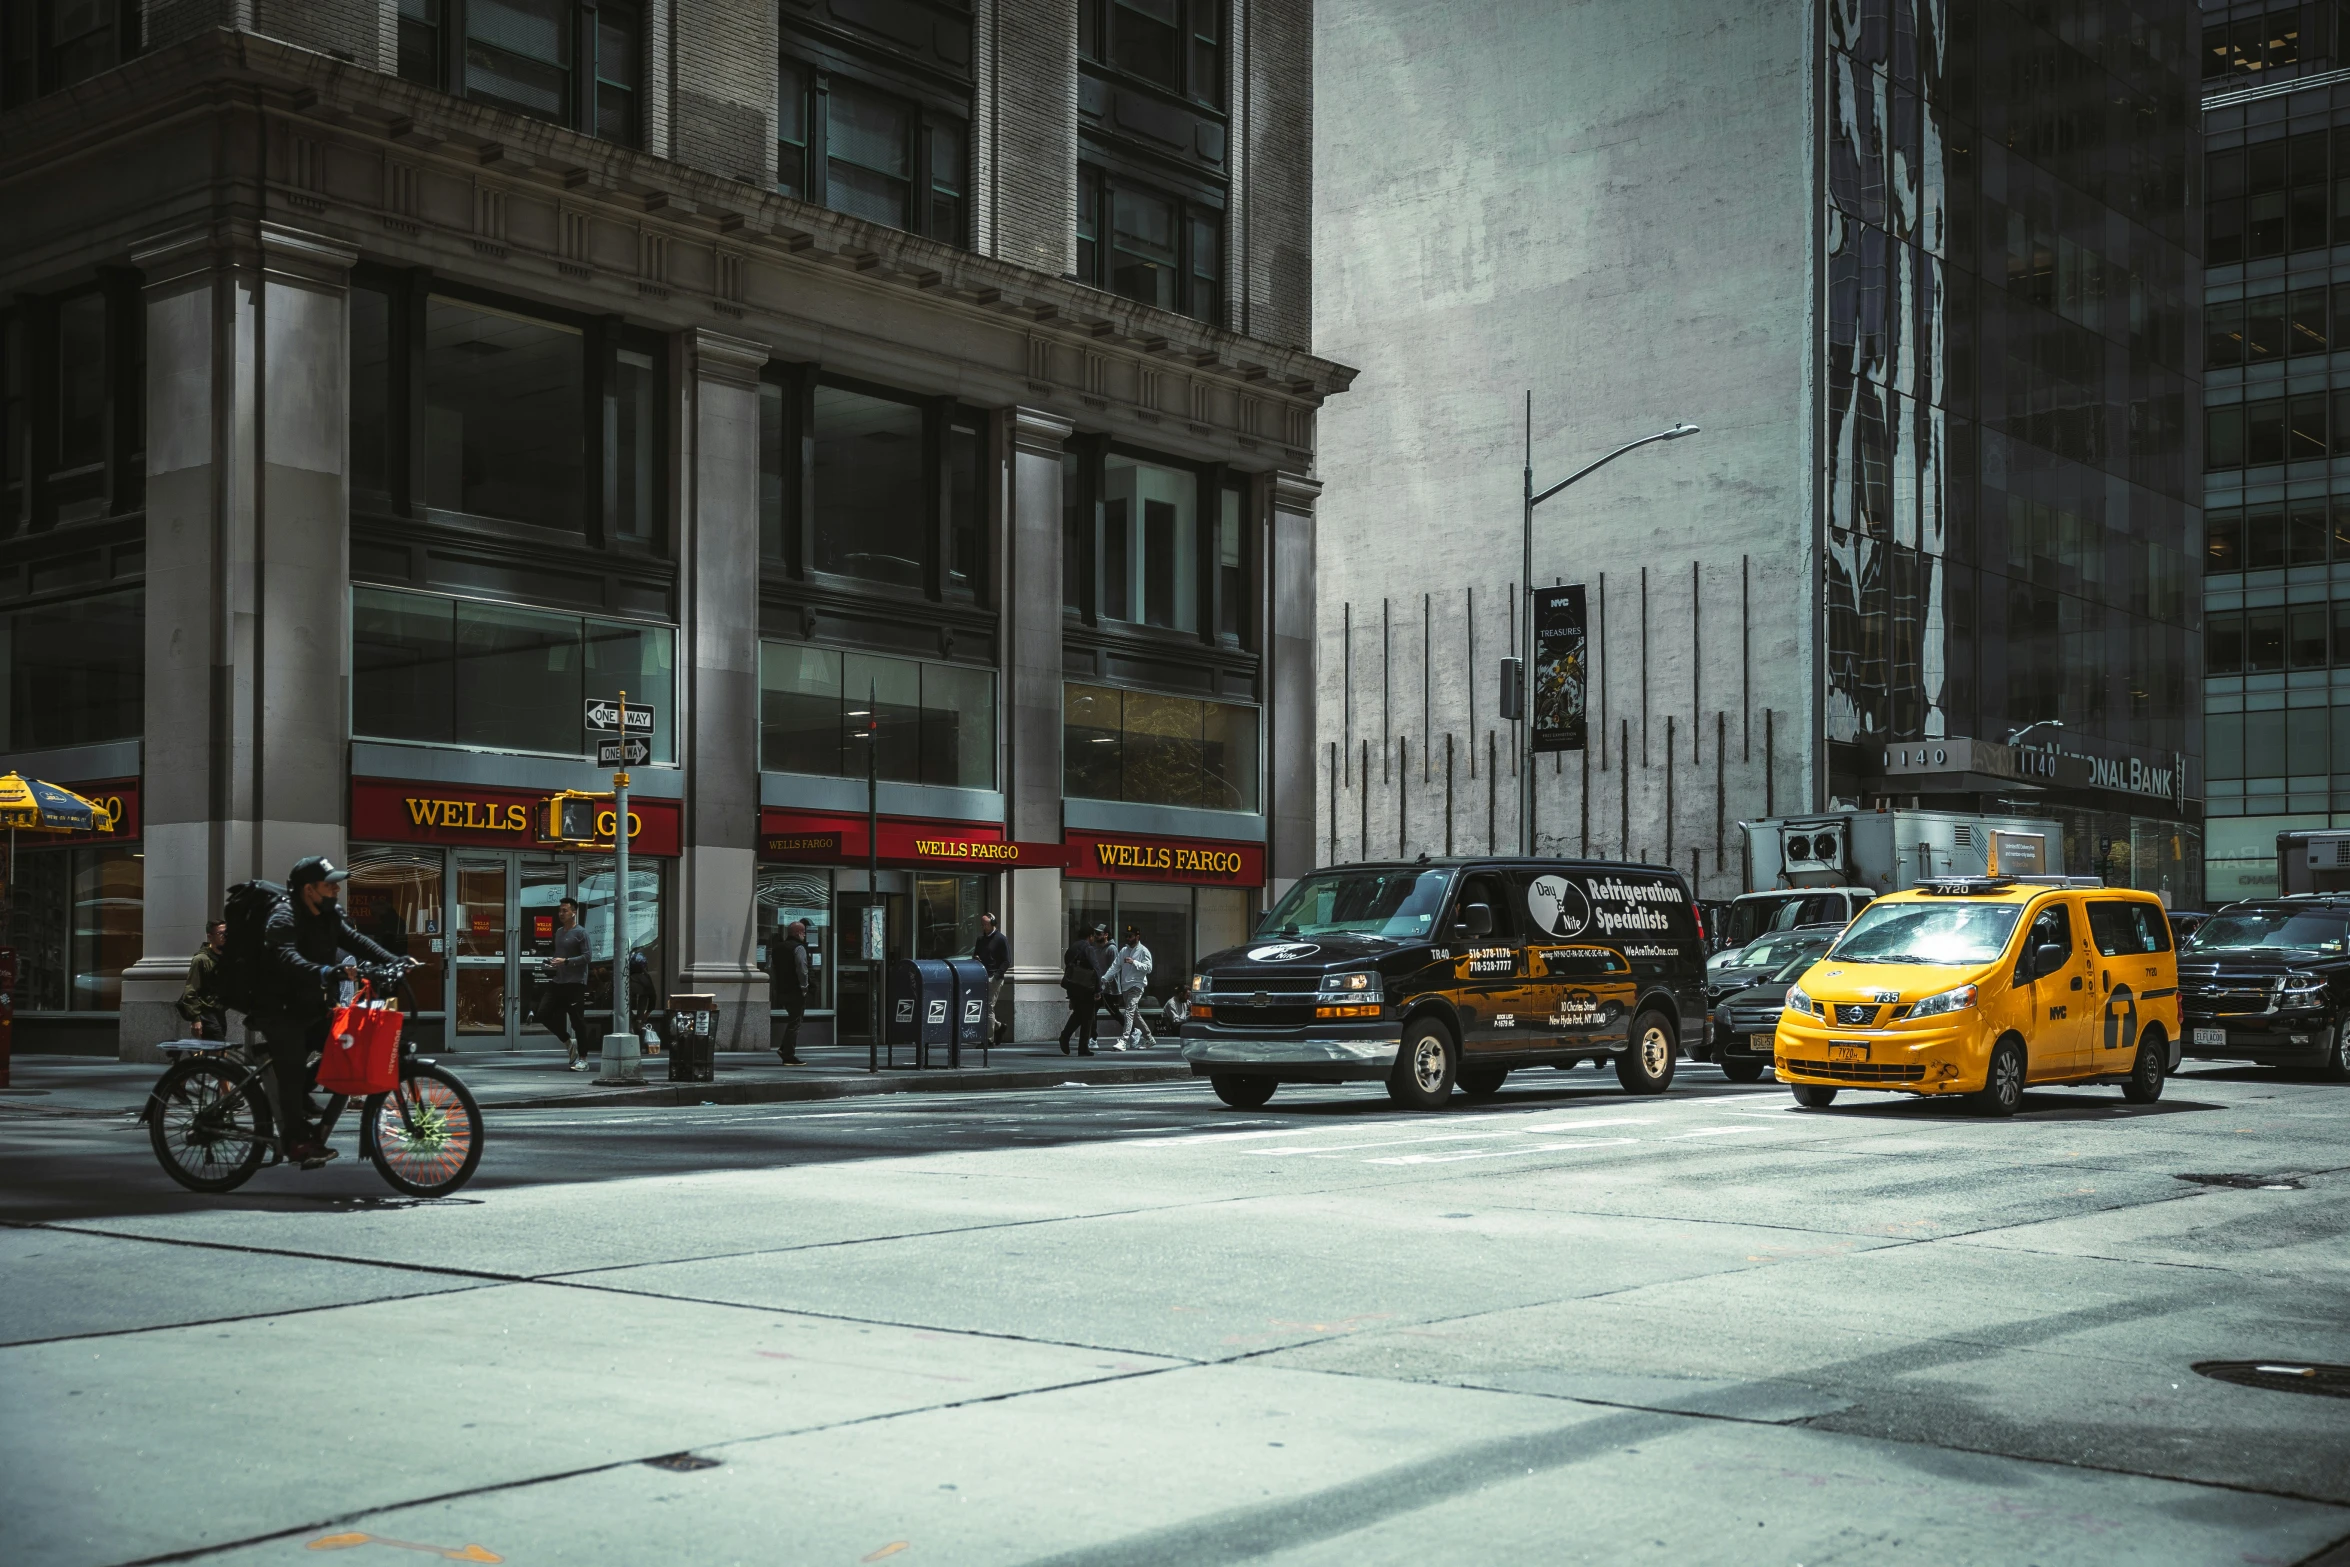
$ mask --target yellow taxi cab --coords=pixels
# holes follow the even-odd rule
[[[1825,1107],[1845,1088],[1970,1097],[1985,1114],[2013,1115],[2027,1086],[2118,1082],[2128,1100],[2145,1104],[2159,1098],[2180,1034],[2175,952],[2167,915],[2156,895],[2079,878],[1967,877],[1926,883],[1873,900],[1789,992],[1773,1040],[1774,1069],[1802,1106]]]

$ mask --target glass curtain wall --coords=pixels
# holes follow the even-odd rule
[[[2350,345],[2350,266],[2336,263],[2350,237],[2350,104],[2323,85],[2211,109],[2206,115],[2205,498],[2203,565],[2208,901],[2274,893],[2277,832],[2350,824],[2350,369],[2336,375],[2337,350]],[[2339,40],[2325,31],[2286,37],[2238,10],[2213,16],[2204,68],[2216,93],[2267,82],[2261,49],[2276,44],[2308,74],[2338,65]]]
[[[2034,720],[2061,719],[2068,736],[2194,756],[2200,749],[2190,652],[2189,554],[2198,535],[2188,301],[2200,278],[2192,223],[2196,67],[2193,15],[2133,16],[2127,31],[2106,27],[2095,7],[2035,12],[1925,0],[1916,6],[1831,6],[1829,144],[1828,715],[1831,739],[1861,745],[1958,734],[1995,738]]]
[[[867,764],[863,747],[869,712],[878,712],[876,771],[881,780],[989,790],[995,786],[995,682],[992,670],[903,659],[767,640],[761,644],[761,769],[827,776],[863,777]]]
[[[1072,683],[1064,685],[1064,793],[1073,797],[1248,812],[1258,810],[1258,710],[1253,707],[1164,694]]]

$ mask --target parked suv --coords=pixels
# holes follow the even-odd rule
[[[1427,1110],[1445,1105],[1456,1085],[1472,1097],[1493,1094],[1512,1070],[1610,1057],[1627,1092],[1657,1093],[1669,1087],[1680,1048],[1704,1040],[1703,940],[1689,884],[1680,872],[1658,865],[1482,858],[1336,867],[1303,876],[1262,921],[1253,940],[1202,959],[1193,976],[1182,1053],[1228,1105],[1261,1107],[1281,1082],[1383,1081],[1397,1102]]]
[[[1718,933],[1718,949],[1709,963],[1709,973],[1736,963],[1740,951],[1759,937],[1803,926],[1826,923],[1841,927],[1877,896],[1873,888],[1848,886],[1792,889],[1745,893],[1733,900]]]
[[[2308,1069],[2331,1081],[2350,1081],[2350,894],[2316,894],[2234,903],[2209,916],[2179,947],[2178,966],[2186,1055]]]

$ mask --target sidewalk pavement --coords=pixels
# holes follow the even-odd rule
[[[869,1074],[864,1047],[825,1047],[803,1050],[804,1066],[784,1066],[772,1052],[725,1052],[717,1055],[712,1083],[669,1083],[667,1057],[645,1057],[642,1086],[602,1087],[588,1073],[570,1074],[558,1049],[430,1054],[465,1080],[483,1109],[512,1109],[767,1103],[907,1092],[961,1092],[1185,1080],[1192,1074],[1171,1042],[1146,1052],[1064,1057],[1052,1041],[998,1046],[981,1066],[978,1051],[967,1051],[962,1069],[912,1070],[909,1050],[899,1047],[895,1065]],[[110,1117],[135,1111],[165,1068],[94,1057],[19,1053],[12,1058],[11,1087],[0,1090],[0,1117],[16,1114]]]

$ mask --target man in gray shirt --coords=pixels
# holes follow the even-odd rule
[[[586,931],[580,925],[577,901],[566,897],[558,903],[548,978],[538,1011],[539,1022],[564,1042],[570,1071],[587,1071],[594,1065],[582,1056],[588,1026],[585,1013],[589,960],[589,943]]]

